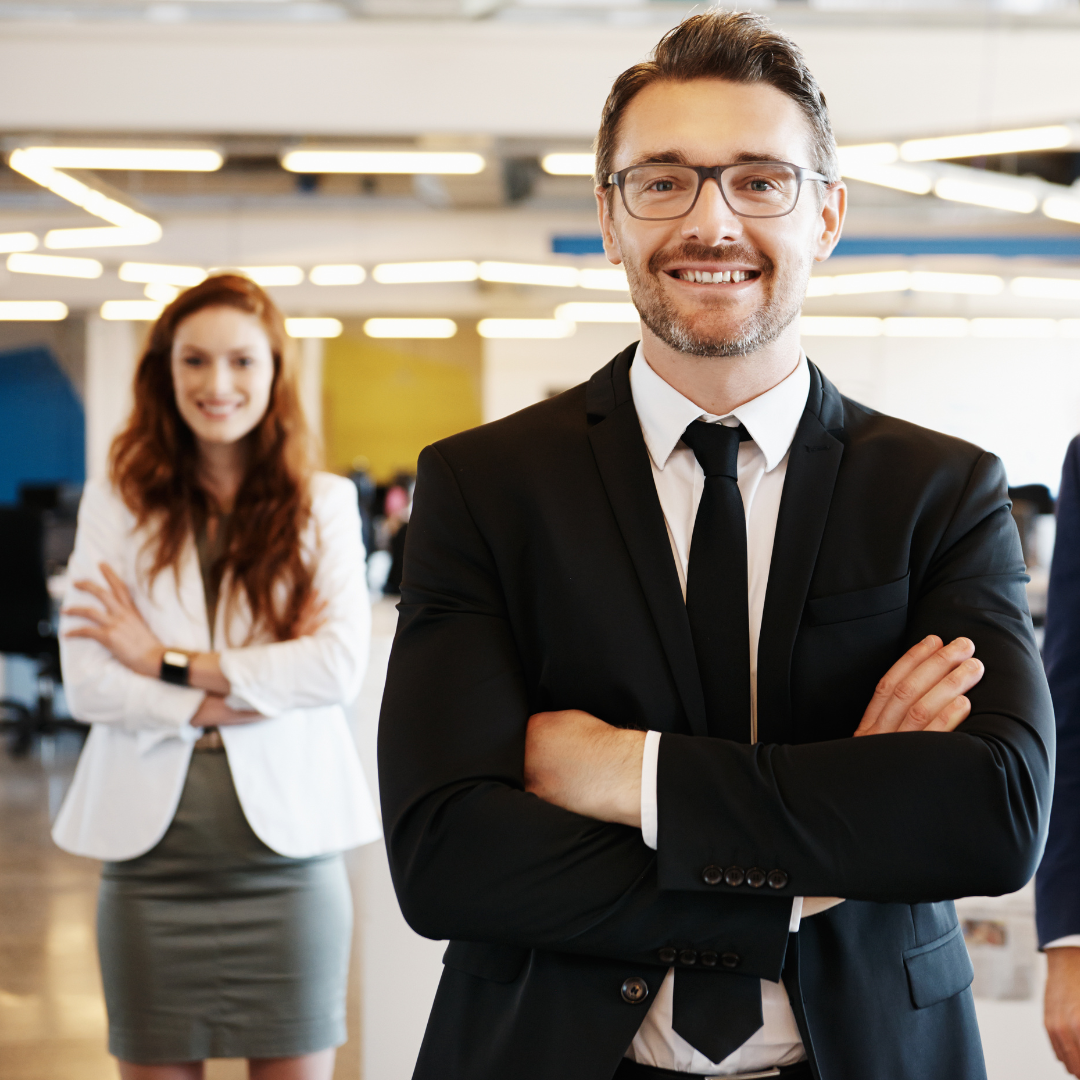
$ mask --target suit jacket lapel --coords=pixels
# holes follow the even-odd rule
[[[692,733],[696,735],[708,735],[704,703],[689,624],[666,527],[653,480],[649,459],[630,391],[629,369],[636,344],[595,375],[587,387],[588,410],[593,421],[589,431],[590,443],[608,498],[637,574],[675,680]]]
[[[758,649],[758,740],[775,743],[791,742],[794,735],[790,689],[790,671],[792,654],[831,503],[834,486],[844,448],[842,440],[843,406],[839,393],[811,363],[811,386],[807,405],[792,442],[777,523]]]

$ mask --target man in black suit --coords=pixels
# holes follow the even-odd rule
[[[985,1075],[969,984],[973,976],[951,898],[1018,889],[1033,873],[1044,837],[1053,753],[1052,714],[1026,607],[1023,563],[1000,462],[973,446],[875,413],[843,397],[801,353],[797,322],[810,268],[836,245],[846,206],[824,100],[796,48],[757,16],[713,11],[686,20],[612,87],[597,142],[598,207],[609,259],[626,267],[643,337],[581,386],[506,419],[440,442],[422,453],[380,731],[380,783],[393,877],[405,918],[424,936],[452,939],[415,1076],[421,1080],[646,1080],[689,1075],[874,1080],[977,1080]]]

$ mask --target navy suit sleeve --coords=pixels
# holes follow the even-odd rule
[[[1054,795],[1047,846],[1036,880],[1038,936],[1041,945],[1067,935],[1080,934],[1080,436],[1070,443],[1064,464],[1057,510],[1057,533],[1050,580],[1044,652],[1044,660],[1056,714],[1058,749]]]

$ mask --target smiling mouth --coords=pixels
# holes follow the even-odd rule
[[[693,283],[710,284],[734,284],[759,278],[761,272],[757,270],[741,271],[743,270],[713,272],[697,270],[670,270],[669,275],[679,280]]]
[[[209,403],[201,402],[199,406],[200,411],[210,419],[223,419],[228,417],[239,408],[239,403]]]

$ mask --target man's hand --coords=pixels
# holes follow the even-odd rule
[[[535,713],[528,721],[525,752],[525,778],[526,790],[557,806],[598,820],[640,827],[641,774],[645,732],[617,728],[581,710]]]
[[[939,636],[931,635],[912,647],[886,674],[879,684],[854,735],[858,737],[896,732],[934,731],[949,732],[959,726],[969,715],[971,706],[965,693],[980,681],[984,673],[983,663],[974,657],[975,643],[961,636],[944,646]]]
[[[1080,1077],[1080,947],[1058,947],[1047,949],[1048,973],[1044,1004],[1044,1023],[1056,1055],[1072,1076]]]

